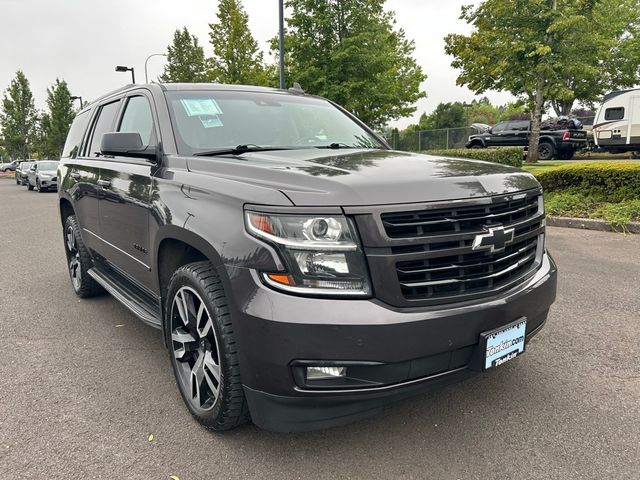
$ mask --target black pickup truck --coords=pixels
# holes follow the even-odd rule
[[[154,84],[133,86],[111,93],[82,109],[72,124],[59,167],[59,209],[69,274],[74,291],[82,298],[108,291],[146,323],[161,330],[179,389],[191,414],[207,428],[226,431],[250,419],[263,428],[280,431],[300,431],[336,425],[380,411],[384,405],[501,365],[525,352],[525,345],[543,326],[556,292],[556,267],[545,246],[545,217],[541,187],[531,174],[498,164],[393,151],[373,131],[333,102],[297,91],[205,84]],[[133,334],[122,352],[151,346]],[[86,328],[87,324],[71,322],[68,328]],[[501,379],[523,374],[514,369]],[[102,303],[95,304],[98,317]]]
[[[545,128],[541,129],[539,145],[539,160],[550,160],[554,158],[562,160],[570,160],[577,150],[587,147],[587,132],[581,129],[573,128],[555,128],[550,124]],[[466,144],[466,148],[481,148],[515,146],[528,147],[530,131],[530,123],[527,119],[501,122],[483,132],[470,136]]]

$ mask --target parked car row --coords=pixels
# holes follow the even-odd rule
[[[36,189],[40,192],[52,190],[57,190],[57,170],[59,162],[53,160],[27,161],[16,161],[15,172],[16,185],[26,185],[29,191]]]

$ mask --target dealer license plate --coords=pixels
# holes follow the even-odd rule
[[[485,353],[484,360],[484,370],[501,365],[514,358],[524,352],[525,348],[526,322],[526,318],[522,318],[504,327],[487,332],[481,333],[481,338]]]

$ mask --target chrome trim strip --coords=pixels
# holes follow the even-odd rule
[[[149,270],[152,269],[148,265],[144,263],[127,252],[107,241],[95,233],[85,228],[82,230],[90,234],[99,240],[113,248],[126,255],[133,260],[137,262],[142,265]]]
[[[334,394],[347,393],[357,393],[366,392],[383,391],[406,386],[439,378],[445,376],[469,369],[466,365],[455,369],[424,377],[399,383],[377,387],[365,387],[358,389],[340,389],[336,390],[316,389],[303,389],[295,386],[296,391],[308,393],[321,394],[336,393]]]

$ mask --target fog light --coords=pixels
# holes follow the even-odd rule
[[[307,367],[306,374],[307,380],[315,380],[332,378],[339,377],[346,377],[346,367],[331,367],[313,366],[311,367]]]

